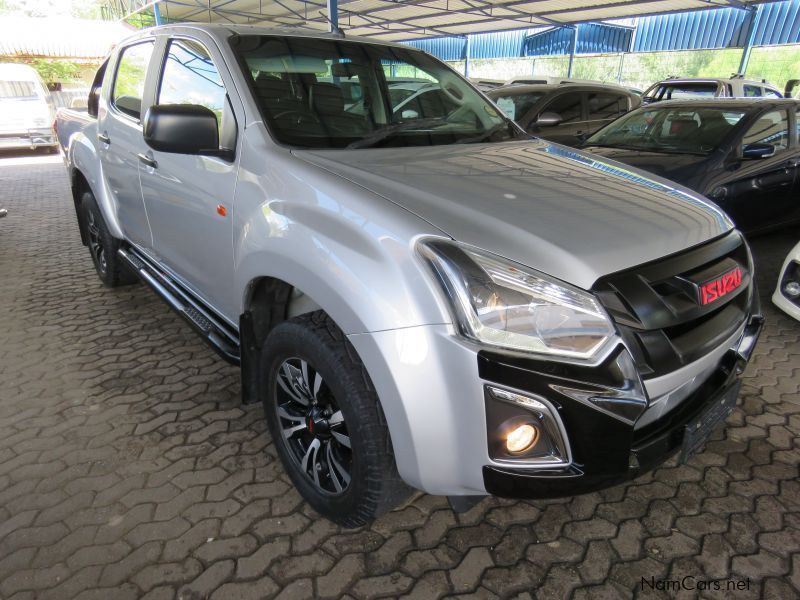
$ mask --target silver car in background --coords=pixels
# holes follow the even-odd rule
[[[0,67],[0,149],[23,148],[35,149],[41,147],[56,148],[58,144],[53,128],[54,112],[53,100],[38,74],[32,67],[22,64],[2,63]]]

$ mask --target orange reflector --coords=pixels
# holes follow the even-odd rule
[[[216,208],[216,212],[221,216],[226,216],[227,212],[227,211],[226,207],[222,204],[218,204]]]

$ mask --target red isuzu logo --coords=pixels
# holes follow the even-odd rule
[[[716,301],[740,287],[742,280],[742,271],[739,266],[718,277],[699,286],[701,304],[706,305]]]

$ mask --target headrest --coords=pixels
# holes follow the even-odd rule
[[[677,134],[684,135],[696,130],[700,127],[694,119],[672,119],[670,126],[670,134]]]
[[[270,75],[261,73],[255,80],[255,84],[258,95],[262,101],[276,102],[291,97],[291,88],[289,82]]]
[[[319,114],[330,115],[341,114],[344,110],[344,100],[343,93],[340,87],[333,83],[319,82],[310,86],[310,100],[311,110]]]

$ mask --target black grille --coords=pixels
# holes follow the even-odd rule
[[[752,284],[752,267],[747,249],[740,234],[734,231],[716,240],[680,254],[603,277],[595,285],[593,289],[617,325],[643,376],[653,377],[670,372],[699,358],[728,338],[745,322],[748,313]],[[725,274],[738,266],[742,271],[742,279],[739,287],[717,300],[705,305],[700,303],[697,284]]]

